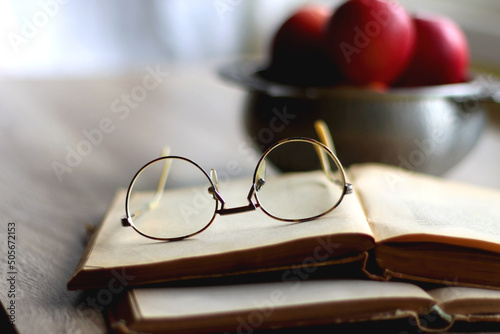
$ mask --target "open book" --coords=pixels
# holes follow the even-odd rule
[[[393,167],[375,164],[364,164],[349,167],[348,177],[355,190],[334,211],[316,220],[303,223],[287,223],[271,219],[259,210],[239,215],[219,216],[209,229],[189,239],[171,242],[162,242],[146,239],[131,229],[121,227],[120,220],[124,213],[125,190],[118,191],[108,213],[91,240],[73,276],[68,283],[68,290],[106,288],[110,283],[118,280],[128,286],[160,282],[246,273],[279,270],[290,268],[332,265],[351,262],[359,263],[359,268],[370,278],[385,280],[393,278],[442,283],[459,286],[500,288],[500,192],[406,171]],[[249,183],[248,179],[232,182],[224,187],[224,193],[229,198],[245,198]],[[188,192],[179,189],[170,191],[176,196],[185,196]],[[284,182],[293,182],[293,177]]]
[[[116,307],[107,310],[111,328],[121,333],[130,332],[165,333],[251,333],[255,330],[344,323],[355,323],[360,324],[364,322],[403,319],[407,321],[405,328],[418,327],[410,332],[447,330],[456,323],[467,322],[500,323],[500,291],[474,288],[452,287],[442,287],[426,291],[415,285],[401,282],[384,282],[360,280],[331,280],[327,279],[290,282],[273,282],[208,286],[192,286],[149,288],[137,288],[128,290]]]

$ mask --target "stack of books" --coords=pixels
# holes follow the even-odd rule
[[[103,222],[94,233],[80,262],[67,286],[69,290],[92,289],[103,292],[102,299],[113,297],[106,310],[111,329],[119,332],[178,333],[252,333],[257,330],[405,319],[411,319],[418,330],[444,331],[460,323],[500,324],[500,192],[378,164],[362,164],[349,167],[347,174],[354,190],[335,210],[316,220],[303,223],[287,223],[272,219],[259,210],[237,215],[219,216],[207,230],[191,238],[172,242],[164,242],[147,239],[130,229],[121,227],[120,219],[124,214],[125,190],[118,191]],[[222,191],[229,197],[247,193],[249,180],[232,181]]]

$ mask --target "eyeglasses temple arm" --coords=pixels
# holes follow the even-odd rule
[[[326,146],[336,155],[336,151],[332,137],[329,129],[326,123],[322,120],[316,120],[314,124],[315,129],[319,138],[322,143]],[[321,148],[316,147],[317,152],[321,162],[323,170],[325,174],[329,179],[335,183],[340,185],[339,181],[331,177],[329,171],[331,171],[330,165],[328,159],[325,155],[325,152],[320,149]],[[352,192],[352,186],[349,182],[345,184],[346,190],[347,195]]]
[[[160,176],[159,182],[153,199],[149,203],[145,204],[143,208],[136,211],[132,213],[130,217],[139,217],[143,212],[148,211],[155,208],[158,203],[163,195],[164,189],[170,168],[171,164],[171,160],[165,158],[165,160]],[[167,146],[162,149],[161,157],[165,157],[169,155],[170,151],[170,147]],[[130,223],[128,221],[128,217],[123,217],[121,221],[123,226],[130,226]]]
[[[147,205],[151,209],[155,207],[156,206],[163,195],[164,190],[167,178],[168,178],[168,174],[170,170],[171,163],[171,159],[165,159],[164,166],[163,166],[156,192],[155,196],[152,201]],[[170,147],[164,147],[161,153],[161,157],[165,157],[169,155],[170,151]]]
[[[314,124],[315,129],[319,138],[322,143],[326,146],[336,155],[336,150],[328,127],[324,121],[322,120],[316,120]]]
[[[335,150],[332,142],[331,135],[327,126],[324,121],[320,120],[316,120],[314,124],[315,129],[319,137],[321,142],[326,146],[331,149],[335,155]],[[325,155],[325,152],[321,149],[319,147],[315,146],[318,156],[321,162],[322,168],[325,174],[331,181],[335,181],[330,175],[331,168],[328,159]]]

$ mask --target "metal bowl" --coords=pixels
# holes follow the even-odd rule
[[[280,139],[297,136],[317,138],[313,125],[315,120],[322,119],[329,126],[338,156],[344,166],[367,162],[380,162],[440,176],[463,159],[476,143],[484,128],[486,117],[484,100],[491,100],[490,92],[477,78],[465,83],[414,88],[394,88],[383,92],[351,87],[300,87],[283,84],[266,79],[265,69],[260,69],[256,61],[239,61],[221,68],[219,74],[225,79],[244,87],[248,92],[244,113],[246,131],[259,149],[264,150]],[[308,169],[306,160],[301,165],[296,166],[296,170]]]

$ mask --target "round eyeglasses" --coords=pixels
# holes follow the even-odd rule
[[[219,183],[215,169],[208,173],[192,160],[178,156],[164,156],[151,161],[142,167],[134,176],[126,194],[125,215],[122,219],[122,226],[130,226],[141,235],[152,239],[169,241],[178,240],[193,236],[207,229],[214,220],[217,214],[222,215],[241,213],[259,208],[267,215],[277,220],[291,222],[303,222],[316,219],[330,212],[338,206],[345,195],[352,192],[352,185],[346,181],[345,173],[338,159],[328,146],[314,139],[299,137],[282,140],[266,150],[258,162],[253,175],[253,181],[247,197],[248,205],[240,207],[226,208],[226,203],[219,189]],[[296,165],[304,159],[308,160],[308,171],[280,173],[270,167],[275,163],[281,166]],[[178,178],[168,178],[169,173],[183,176],[184,184],[189,183],[194,185],[180,188],[174,186]]]

